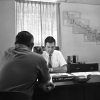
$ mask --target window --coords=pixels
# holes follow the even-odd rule
[[[22,30],[28,31],[33,34],[34,38],[34,41],[35,45],[39,45],[42,46],[44,45],[44,41],[47,36],[49,36],[49,35],[54,37],[57,42],[57,8],[58,4],[57,3],[45,2],[29,1],[16,0],[15,5],[16,3],[16,33],[20,32],[18,31],[24,31]]]

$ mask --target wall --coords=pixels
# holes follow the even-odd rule
[[[69,21],[68,23],[70,23],[68,26],[67,23],[67,21],[70,20],[66,17],[66,14],[64,17],[64,13],[73,11],[77,13],[77,12],[81,14],[81,18],[80,15],[79,14],[73,15],[71,15],[71,17],[73,16],[77,18],[73,21],[76,21],[78,16],[78,23],[80,19],[82,19],[79,24],[80,26],[80,23],[86,26],[86,24],[88,28],[92,28],[89,30],[95,31],[96,28],[96,34],[99,35],[98,33],[100,32],[100,10],[99,12],[100,6],[98,5],[90,5],[86,4],[68,3],[61,3],[60,8],[61,27],[62,47],[62,51],[65,57],[65,58],[70,55],[74,55],[74,54],[79,56],[79,61],[86,62],[100,62],[100,43],[99,45],[100,40],[98,43],[93,37],[93,39],[87,40],[87,38],[84,33],[88,33],[87,30],[81,29],[79,27],[75,28],[76,27],[74,24],[76,23],[72,23]],[[2,54],[2,52],[10,46],[12,46],[14,42],[15,32],[15,5],[14,0],[0,0],[0,57]],[[74,26],[74,28],[72,27]],[[78,30],[79,28],[79,32]],[[85,39],[86,37],[86,41]],[[81,22],[82,21],[84,22]]]
[[[80,62],[93,63],[97,62],[98,64],[100,61],[100,9],[100,5],[91,5],[87,4],[69,3],[61,3],[60,7],[61,29],[62,47],[62,51],[65,57],[73,55],[78,55],[79,59]]]
[[[98,4],[96,5],[100,4],[100,0],[64,0],[65,2],[72,3],[77,3],[90,4]],[[61,1],[62,1],[63,0],[61,0]]]
[[[14,41],[15,31],[15,7],[14,0],[0,0],[0,58],[2,54],[5,49],[7,49],[10,45],[11,47]]]

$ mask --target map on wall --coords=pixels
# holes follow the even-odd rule
[[[83,34],[84,38],[84,41],[89,42],[96,42],[96,44],[100,44],[100,31],[99,33],[98,29],[95,28],[95,30],[90,23],[90,20],[88,19],[82,18],[82,16],[81,12],[77,11],[63,11],[63,25],[65,26],[72,27],[72,33],[75,34]]]

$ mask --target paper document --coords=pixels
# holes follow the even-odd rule
[[[77,76],[81,76],[94,75],[100,75],[100,72],[98,71],[95,71],[91,72],[80,72],[70,73],[73,75]]]

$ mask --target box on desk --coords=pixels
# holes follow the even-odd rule
[[[68,73],[77,72],[83,72],[94,71],[98,71],[98,63],[94,63],[84,64],[79,64],[75,63],[77,64],[69,64],[68,67],[68,72],[67,70]]]

